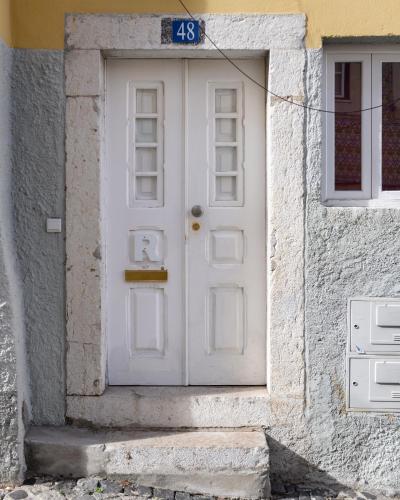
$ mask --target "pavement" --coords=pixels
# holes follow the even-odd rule
[[[188,493],[149,487],[135,484],[127,480],[115,480],[99,477],[90,477],[78,479],[72,479],[40,477],[31,477],[21,486],[14,488],[6,488],[0,489],[0,500],[105,500],[112,499],[135,500],[223,500],[223,497],[210,497],[202,495],[193,495]],[[284,499],[289,500],[322,500],[326,499],[379,500],[400,498],[400,492],[389,491],[384,494],[377,494],[364,491],[343,490],[339,492],[318,490],[310,491],[301,486],[285,485],[273,485],[272,500]]]

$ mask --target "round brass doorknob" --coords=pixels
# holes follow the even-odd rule
[[[201,206],[199,205],[194,205],[191,210],[191,213],[193,217],[201,217],[203,214],[203,210]]]

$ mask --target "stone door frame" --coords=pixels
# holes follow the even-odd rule
[[[106,366],[105,317],[103,220],[106,212],[102,192],[104,169],[104,84],[105,62],[108,57],[211,57],[218,54],[208,40],[198,47],[184,48],[161,43],[161,19],[162,15],[106,15],[68,14],[65,20],[66,160],[66,224],[67,396],[102,396],[107,386]],[[270,94],[267,98],[267,272],[267,390],[272,399],[290,399],[304,403],[304,217],[305,111]],[[202,14],[209,35],[219,47],[236,57],[241,56],[267,56],[268,86],[276,94],[300,102],[304,101],[306,64],[305,47],[305,16],[301,14],[285,15],[219,15]]]

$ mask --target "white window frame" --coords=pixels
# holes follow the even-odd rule
[[[335,80],[334,84],[336,87],[336,75],[340,75],[341,92],[337,95],[335,91],[335,97],[344,100],[345,96],[345,64],[347,63],[340,63],[341,65],[341,70],[340,72],[336,72],[336,66],[334,72],[335,76]]]
[[[244,152],[244,119],[245,115],[244,102],[244,90],[242,82],[208,82],[208,112],[209,134],[208,150],[211,157],[209,163],[211,166],[211,171],[209,177],[209,203],[211,207],[225,206],[229,207],[236,206],[243,206],[244,198],[244,169],[245,165]],[[215,135],[215,118],[232,118],[236,120],[236,141],[231,143],[225,144],[228,146],[236,146],[237,158],[237,164],[235,173],[236,181],[237,199],[229,201],[221,201],[217,200],[216,189],[216,179],[217,175],[216,166],[216,147],[224,145],[223,143],[217,143]],[[216,113],[215,108],[215,91],[218,89],[236,89],[237,109],[235,113]],[[222,177],[225,173],[218,172]],[[226,172],[227,176],[229,176],[229,172]]]
[[[372,170],[372,198],[380,200],[400,200],[400,191],[382,191],[382,108],[372,110],[372,164],[377,166]],[[382,71],[381,67],[383,62],[400,62],[400,53],[395,54],[387,53],[382,54],[372,54],[372,106],[382,106]]]
[[[325,118],[326,134],[326,172],[325,195],[326,199],[345,200],[367,200],[371,198],[371,150],[369,146],[371,134],[371,120],[369,111],[362,113],[361,132],[361,141],[362,145],[361,154],[362,159],[361,182],[362,190],[352,191],[339,191],[335,190],[335,115],[331,113],[327,113]],[[369,54],[345,52],[333,52],[326,55],[326,97],[325,101],[327,110],[335,111],[335,62],[360,62],[362,66],[361,108],[371,108],[371,58]]]
[[[335,191],[335,138],[334,115],[329,113],[324,114],[323,118],[324,126],[324,141],[322,187],[322,201],[329,206],[400,206],[400,191],[382,191],[381,187],[382,173],[381,149],[382,111],[380,108],[362,114],[362,189],[357,191]],[[382,105],[382,77],[381,66],[382,62],[400,62],[400,52],[398,47],[385,45],[380,46],[353,46],[342,47],[334,46],[325,48],[323,101],[324,109],[335,110],[335,62],[362,62],[362,109]]]

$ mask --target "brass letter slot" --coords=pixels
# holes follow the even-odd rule
[[[168,280],[168,271],[164,269],[146,269],[142,270],[125,270],[125,282],[146,282],[150,281],[155,282],[163,282]]]

